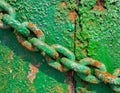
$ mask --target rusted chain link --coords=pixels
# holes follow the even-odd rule
[[[75,61],[75,56],[71,51],[64,47],[60,45],[56,44],[54,44],[50,46],[44,42],[45,38],[44,33],[34,24],[30,22],[27,22],[21,23],[17,20],[15,18],[15,11],[11,8],[12,7],[3,1],[0,1],[0,12],[1,16],[0,21],[0,28],[5,28],[3,29],[10,27],[14,29],[18,42],[27,49],[31,51],[42,51],[46,54],[46,58],[48,62],[49,65],[54,68],[59,70],[59,71],[63,72],[71,70],[75,71],[80,78],[81,79],[88,82],[98,84],[96,83],[102,82],[110,84],[114,91],[119,92],[120,92],[120,77],[119,79],[120,73],[120,68],[116,69],[113,73],[113,74],[108,73],[106,67],[103,63],[96,60],[94,60],[91,58],[85,58],[81,60],[78,62]],[[91,66],[92,66],[92,68],[88,67]],[[32,32],[32,36],[31,34]],[[94,67],[94,71],[93,69]]]

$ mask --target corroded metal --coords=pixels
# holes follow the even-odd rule
[[[90,59],[92,58],[87,58],[80,60],[81,61],[77,63],[75,60],[75,56],[72,52],[60,45],[54,45],[50,46],[46,43],[44,41],[44,37],[45,39],[43,32],[40,30],[33,24],[29,22],[23,23],[23,24],[18,21],[14,18],[14,12],[12,15],[11,12],[13,12],[11,8],[10,9],[6,7],[9,7],[9,5],[0,1],[1,2],[0,4],[1,8],[5,9],[5,11],[7,10],[9,14],[6,14],[2,16],[2,24],[4,23],[11,27],[15,30],[17,34],[17,38],[20,43],[29,50],[33,50],[31,51],[38,49],[41,51],[45,52],[50,58],[54,59],[54,61],[49,63],[51,66],[61,71],[63,71],[64,67],[69,70],[71,70],[75,71],[78,75],[79,77],[88,82],[93,83],[97,83],[102,82],[107,83],[111,85],[114,91],[119,92],[120,90],[120,80],[119,76],[120,74],[120,70],[119,68],[115,70],[113,74],[108,73],[106,67],[103,63],[96,60]],[[94,73],[92,73],[92,69],[87,65],[95,67]],[[31,33],[34,33],[35,36],[32,36]],[[26,37],[29,40],[25,40]],[[34,45],[35,48],[34,49],[32,45]],[[58,58],[59,62],[55,60],[57,60]],[[25,35],[25,39],[24,37]]]
[[[23,23],[25,26],[26,27],[32,32],[33,32],[33,35],[34,33],[36,37],[40,40],[44,41],[45,37],[42,31],[38,28],[37,27],[36,25],[30,22],[25,22]],[[21,43],[21,45],[25,47],[27,49],[31,51],[38,51],[38,49],[37,48],[33,46],[29,40],[26,40],[26,38],[23,38],[25,37],[19,34],[16,34],[16,38],[17,38],[19,43]],[[30,36],[29,37],[30,39]]]
[[[15,12],[13,8],[7,3],[1,0],[0,3],[0,11],[3,11],[8,13],[11,17],[15,18]]]
[[[13,30],[15,30],[19,33],[23,34],[23,35],[27,36],[31,33],[30,32],[25,26],[26,25],[21,24],[20,22],[16,20],[11,16],[6,14],[7,15],[3,15],[2,18],[2,19],[4,22],[6,24],[13,28],[15,29]]]
[[[75,60],[75,56],[71,51],[64,47],[60,45],[56,44],[52,45],[53,48],[55,48],[55,50],[67,57],[71,60],[75,61],[73,60]]]
[[[54,59],[58,58],[59,55],[56,50],[48,45],[42,41],[36,38],[32,38],[30,41],[32,44],[42,51],[43,51],[47,54],[53,58],[56,58]]]

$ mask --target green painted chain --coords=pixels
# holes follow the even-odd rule
[[[120,73],[120,68],[116,69],[113,73],[113,74],[108,73],[106,67],[103,63],[96,60],[94,60],[91,58],[85,58],[81,60],[78,62],[75,61],[75,56],[71,51],[64,47],[60,45],[56,44],[54,44],[50,46],[44,42],[45,38],[44,33],[34,24],[30,22],[27,22],[21,23],[17,20],[15,18],[15,12],[10,5],[5,2],[1,0],[0,1],[0,28],[2,29],[13,28],[15,31],[16,37],[19,42],[20,43],[27,49],[31,51],[43,51],[44,55],[45,54],[48,64],[54,68],[60,70],[58,71],[65,72],[71,70],[75,71],[80,78],[81,79],[88,82],[97,84],[98,83],[102,82],[110,84],[114,91],[119,92],[120,92],[120,77],[119,79]],[[94,73],[90,70],[93,68],[88,67],[88,65],[94,67]],[[31,32],[33,33],[35,37],[32,37],[34,36],[29,33]],[[59,55],[60,54],[64,57],[60,57]]]

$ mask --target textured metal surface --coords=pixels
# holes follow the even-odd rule
[[[80,0],[80,3],[78,7],[77,6],[78,14],[76,26],[76,49],[75,51],[77,59],[79,60],[82,58],[87,57],[85,56],[91,57],[100,61],[104,63],[108,71],[111,73],[113,72],[115,68],[120,67],[120,57],[119,41],[120,23],[119,25],[120,15],[119,9],[120,5],[120,1],[118,0],[106,0],[108,1],[102,0]],[[83,90],[85,92],[86,89],[86,93],[88,90],[92,92],[101,93],[101,89],[102,91],[102,93],[114,93],[114,91],[112,91],[111,87],[108,87],[108,84],[103,84],[103,83],[95,85],[86,83],[82,81],[78,83],[76,83],[76,88],[78,91],[78,93]],[[77,82],[79,80],[77,76],[76,79]],[[82,90],[80,90],[81,88]],[[80,83],[82,84],[79,84]],[[85,89],[82,89],[83,88]]]
[[[83,62],[82,63],[80,62],[82,65],[89,65],[94,66],[100,69],[95,69],[94,72],[95,70],[95,74],[97,77],[98,78],[106,83],[118,85],[120,84],[119,81],[120,81],[119,78],[116,77],[120,77],[119,76],[119,69],[115,70],[114,74],[116,72],[118,72],[118,73],[114,75],[116,76],[112,76],[115,74],[112,75],[106,72],[107,71],[104,65],[99,62],[95,60],[89,59],[83,59]],[[19,22],[13,19],[7,15],[3,16],[3,22],[4,20],[6,24],[8,24],[14,28],[19,32],[23,34],[24,35],[29,35],[29,33],[28,33],[24,33],[23,29],[25,29],[26,31],[28,32],[30,31],[27,31],[28,30],[23,27],[25,26],[23,25],[24,26],[20,25],[20,23]],[[36,42],[35,38],[29,40],[32,42],[33,42],[34,45],[38,47],[37,48],[44,50],[47,54],[51,55],[51,57],[56,58],[56,53],[53,53],[53,49],[48,46],[44,44],[39,40],[40,43],[37,45],[37,40]],[[67,67],[74,70],[74,71],[78,71],[77,68],[77,67],[78,63],[75,67],[75,64],[72,63],[75,63],[69,60],[70,59],[62,58],[61,62]],[[104,3],[104,1],[102,1],[98,0],[95,7],[93,8],[96,9],[96,7],[101,9],[99,10],[102,11],[104,10],[104,7],[102,7],[103,6]],[[95,82],[97,82],[91,79],[93,79],[93,75],[91,78],[91,75],[88,75],[88,78],[85,80],[89,80],[90,83],[90,80]],[[115,91],[119,92],[119,86],[111,86],[113,87]],[[78,66],[78,69],[80,69],[80,72],[83,68],[81,70]],[[103,5],[102,6],[100,6],[98,5]],[[81,3],[83,3],[82,0]],[[64,55],[64,50],[63,53]],[[58,50],[59,52],[59,49]],[[85,62],[87,63],[84,63]],[[86,73],[86,70],[85,71]]]
[[[39,53],[32,53],[27,51],[27,50],[20,46],[20,45],[15,38],[15,37],[9,30],[7,31],[0,31],[0,35],[1,45],[0,43],[1,49],[1,54],[3,55],[0,55],[2,60],[1,59],[0,66],[1,72],[0,78],[1,80],[0,91],[4,93],[5,92],[12,92],[14,93],[19,92],[19,93],[24,91],[25,93],[27,92],[36,93],[67,93],[68,91],[72,91],[70,87],[71,87],[70,82],[65,74],[61,73],[60,72],[53,69],[49,66],[47,65],[43,56]],[[73,39],[71,38],[73,33],[73,28],[74,28],[72,23],[68,17],[68,13],[66,9],[63,9],[63,5],[62,7],[61,4],[63,2],[56,0],[58,1],[53,0],[49,1],[50,0],[38,0],[32,1],[34,0],[28,0],[24,1],[22,0],[18,1],[14,0],[4,0],[6,1],[17,11],[16,16],[16,17],[21,23],[26,21],[30,21],[37,24],[44,33],[45,33],[46,37],[46,42],[50,44],[56,43],[61,44],[67,47],[72,50],[73,50]],[[13,59],[11,60],[8,59],[9,53],[7,52],[13,53]],[[9,65],[4,65],[9,63],[6,62],[10,62]],[[11,74],[8,74],[9,72],[9,68]],[[5,76],[4,73],[7,73]],[[4,77],[8,77],[7,79]],[[53,37],[55,38],[50,38]],[[12,62],[15,61],[14,63]]]

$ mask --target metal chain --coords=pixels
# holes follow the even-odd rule
[[[50,46],[44,42],[45,38],[44,33],[34,24],[30,22],[27,22],[21,23],[17,20],[15,18],[15,12],[11,6],[5,2],[1,0],[0,1],[0,28],[2,29],[13,28],[17,39],[19,43],[27,49],[31,51],[42,51],[46,54],[45,56],[49,65],[54,68],[62,72],[65,72],[71,70],[75,71],[80,78],[81,79],[88,82],[97,84],[101,82],[108,83],[113,89],[115,91],[120,93],[120,77],[119,79],[120,73],[120,68],[114,70],[113,74],[108,73],[106,67],[103,63],[98,61],[91,58],[85,58],[79,61],[80,62],[75,61],[75,56],[71,51],[64,47],[58,44],[54,44]],[[34,35],[34,37],[30,34],[33,33]],[[91,66],[92,66],[92,68],[88,67]],[[94,71],[93,69],[94,67]]]

